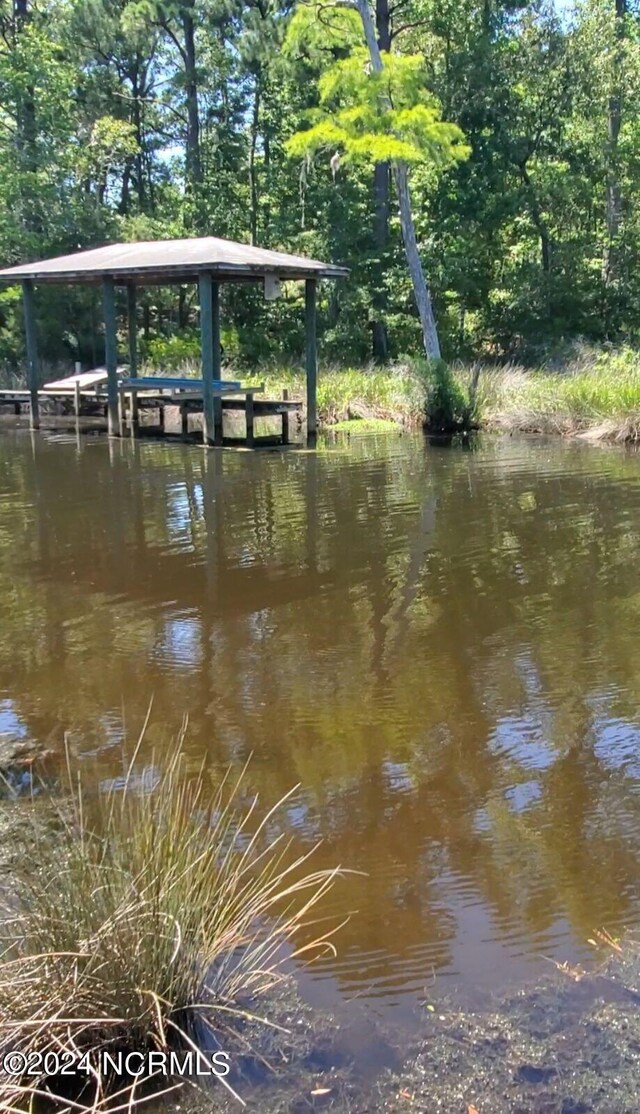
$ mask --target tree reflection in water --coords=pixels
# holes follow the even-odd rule
[[[78,761],[96,763],[96,782],[119,776],[124,729],[133,741],[153,696],[152,720],[140,757],[141,770],[149,766],[151,751],[169,747],[186,711],[194,764],[203,756],[220,769],[252,758],[250,777],[266,806],[299,781],[288,817],[296,848],[322,837],[325,864],[339,862],[367,873],[335,894],[336,908],[360,910],[341,933],[339,958],[323,968],[344,995],[420,993],[433,970],[495,980],[542,952],[571,958],[594,927],[638,923],[640,874],[636,852],[640,826],[640,677],[634,655],[640,606],[638,458],[629,453],[560,443],[489,439],[472,451],[427,447],[420,437],[370,437],[316,453],[203,453],[181,446],[90,440],[76,446],[4,434],[0,439],[0,700],[9,701],[24,730],[61,748],[65,731]]]

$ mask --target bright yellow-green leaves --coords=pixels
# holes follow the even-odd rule
[[[344,161],[364,162],[401,161],[411,164],[428,163],[435,168],[442,169],[469,156],[470,150],[459,127],[442,121],[439,104],[427,88],[424,60],[420,55],[382,54],[383,70],[378,73],[372,69],[366,48],[359,46],[350,49],[348,56],[334,63],[321,76],[318,83],[320,107],[310,115],[311,127],[292,136],[286,146],[291,156],[313,155],[323,150],[339,151]]]
[[[304,56],[309,59],[330,58],[332,50],[350,50],[362,44],[362,25],[360,17],[354,9],[329,7],[316,9],[299,4],[289,24],[283,50],[285,56],[291,60]]]

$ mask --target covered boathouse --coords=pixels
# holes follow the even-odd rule
[[[316,307],[317,285],[320,279],[345,277],[350,272],[344,267],[213,237],[114,244],[0,270],[0,283],[22,284],[26,339],[29,397],[32,428],[39,428],[39,386],[40,380],[34,286],[41,283],[76,284],[101,284],[105,335],[105,363],[107,374],[107,413],[109,434],[116,437],[120,431],[117,328],[115,288],[126,287],[130,383],[143,390],[146,380],[137,378],[137,342],[136,301],[137,289],[144,286],[197,283],[199,292],[202,374],[201,378],[204,444],[222,443],[222,402],[219,289],[222,282],[263,282],[266,296],[283,280],[305,281],[306,386],[307,434],[313,439],[317,426],[317,374]]]

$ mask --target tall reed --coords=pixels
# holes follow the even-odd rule
[[[105,1049],[146,1051],[193,1047],[195,1033],[206,1027],[222,1044],[241,1015],[258,1010],[257,1002],[283,978],[283,957],[308,958],[332,947],[332,930],[309,932],[313,911],[341,872],[309,869],[310,854],[295,855],[277,820],[282,801],[258,820],[257,800],[243,801],[243,776],[213,786],[204,770],[189,777],[181,738],[156,787],[141,793],[134,777],[137,749],[123,783],[90,801],[80,779],[70,778],[70,792],[52,803],[47,819],[34,810],[27,857],[17,875],[3,929],[5,950],[0,961],[0,1051],[89,1053],[90,1059]],[[0,1109],[25,1112],[37,1095],[64,1104],[55,1079],[0,1077]],[[107,1102],[110,1080],[96,1079],[89,1098],[75,1099],[84,1109]]]

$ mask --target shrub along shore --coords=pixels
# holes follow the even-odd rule
[[[318,384],[319,417],[322,425],[356,429],[356,421],[364,421],[363,429],[375,429],[377,422],[392,422],[410,429],[424,425],[435,431],[452,432],[477,428],[493,430],[576,435],[596,440],[635,442],[640,440],[640,354],[628,349],[609,352],[582,348],[559,363],[550,362],[532,370],[516,364],[430,365],[420,360],[404,360],[385,369],[373,366],[358,369],[322,368]],[[304,376],[297,368],[261,368],[256,378],[265,382],[266,394],[277,393],[286,388],[293,394],[304,394]]]

